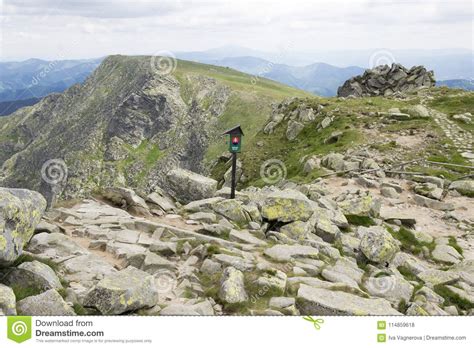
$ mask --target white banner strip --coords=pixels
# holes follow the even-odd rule
[[[137,316],[93,317],[84,316],[77,317],[0,317],[0,347],[18,347],[18,343],[25,347],[62,347],[78,345],[92,347],[114,346],[153,347],[174,345],[178,347],[305,347],[317,344],[329,344],[336,347],[345,344],[355,347],[392,346],[412,346],[447,347],[474,346],[474,317],[306,317],[225,317],[141,317]]]

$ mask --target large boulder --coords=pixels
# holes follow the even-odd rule
[[[364,298],[348,293],[309,286],[301,283],[296,299],[297,307],[302,315],[391,315],[400,315],[400,313],[391,307],[390,302],[384,299],[380,299]]]
[[[286,136],[289,141],[294,140],[304,128],[304,126],[302,123],[292,120],[291,119],[288,123],[287,131],[286,132]]]
[[[246,225],[250,219],[249,218],[244,209],[241,202],[233,199],[227,199],[213,204],[213,208],[214,212],[220,215],[241,226]]]
[[[15,315],[17,314],[16,309],[16,298],[14,293],[12,289],[0,283],[0,316],[5,315]]]
[[[463,195],[470,197],[474,197],[474,180],[458,180],[460,181],[456,181],[452,182],[448,189],[450,189],[454,190]]]
[[[120,187],[111,187],[104,190],[103,196],[107,199],[114,203],[130,210],[138,213],[144,215],[149,215],[149,209],[144,199],[137,195],[132,189]]]
[[[213,197],[217,189],[217,181],[213,179],[182,169],[175,169],[170,171],[167,175],[168,188],[169,188],[171,194],[179,201],[186,204],[190,202]]]
[[[29,241],[33,235],[36,226],[39,222],[46,208],[46,201],[41,194],[36,192],[22,189],[14,189],[0,188],[0,266],[5,266],[10,264],[16,260],[22,253],[24,247]]]
[[[61,283],[58,277],[51,267],[35,260],[31,262],[24,262],[7,274],[6,281],[11,286],[15,285],[24,288],[37,289],[41,291],[45,291],[51,289],[62,289]]]
[[[119,272],[113,273],[107,276],[99,282],[88,292],[84,299],[84,306],[97,308],[102,314],[109,315],[119,314],[157,305],[158,297],[158,291],[156,287],[154,277],[147,273],[130,266]]]
[[[263,252],[267,256],[276,261],[282,262],[286,262],[291,261],[298,258],[314,258],[318,256],[319,250],[315,248],[310,246],[300,245],[290,245],[281,244],[270,247]]]
[[[402,277],[394,275],[389,276],[385,275],[380,276],[376,274],[367,278],[365,282],[365,287],[368,293],[373,296],[384,298],[391,302],[393,306],[398,307],[403,302],[408,303],[413,293],[414,286]]]
[[[58,263],[70,259],[74,256],[77,256],[89,254],[89,251],[75,242],[71,237],[61,233],[49,233],[43,232],[35,235],[31,240],[27,247],[27,251],[28,251],[41,257]]]
[[[369,260],[377,263],[390,261],[399,250],[398,244],[391,234],[382,227],[376,226],[365,229],[361,239],[360,248],[362,252]]]
[[[325,155],[321,160],[321,165],[329,169],[336,171],[340,171],[344,170],[345,166],[344,156],[342,154],[336,153],[332,153]]]
[[[273,222],[275,220],[281,222],[302,221],[306,221],[310,218],[314,211],[310,200],[305,195],[298,191],[288,189],[286,190],[273,192],[267,195],[262,205],[261,212],[262,217]]]
[[[248,300],[248,296],[245,290],[244,281],[244,276],[242,272],[238,270],[233,267],[227,267],[224,271],[222,276],[220,289],[219,293],[219,297],[223,302],[232,304],[236,303],[240,303],[244,302]]]
[[[371,194],[367,194],[363,196],[354,197],[346,199],[338,203],[339,208],[341,209],[346,216],[351,215],[366,217],[364,216],[378,217],[380,213],[381,204],[381,200],[377,198],[374,198]]]
[[[46,316],[50,315],[59,316],[66,316],[75,315],[74,311],[63,299],[59,293],[56,290],[52,289],[35,296],[27,297],[17,303],[17,310],[19,315],[25,315]]]

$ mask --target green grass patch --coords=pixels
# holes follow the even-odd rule
[[[54,262],[48,259],[39,257],[35,255],[31,254],[21,254],[17,259],[12,265],[11,267],[16,267],[25,262],[29,262],[36,261],[40,262],[50,267],[56,274],[59,270],[59,265]]]
[[[463,298],[456,293],[451,290],[446,286],[442,284],[434,285],[434,291],[445,299],[444,306],[448,306],[455,305],[458,309],[467,310],[474,308],[474,303],[471,302],[464,298]]]
[[[73,305],[73,309],[76,314],[82,316],[84,316],[89,314],[87,310],[80,304],[78,303],[74,303]]]
[[[463,255],[463,250],[459,245],[457,242],[457,240],[454,236],[450,236],[448,239],[448,245],[452,247],[461,255]]]
[[[38,295],[44,291],[45,290],[34,287],[25,287],[18,285],[15,284],[11,286],[16,298],[16,302],[28,297]]]
[[[399,266],[397,269],[403,276],[406,280],[411,281],[415,281],[419,282],[420,280],[410,269],[405,266]]]
[[[429,130],[433,130],[437,127],[433,120],[428,118],[413,118],[413,119],[395,122],[382,127],[382,130],[388,132],[394,132],[414,130],[420,129]]]
[[[267,184],[260,175],[262,165],[268,160],[278,160],[283,162],[286,173],[286,179],[299,183],[306,183],[312,181],[325,172],[325,170],[320,170],[307,174],[303,172],[303,165],[300,161],[303,156],[314,155],[323,156],[331,152],[343,152],[348,149],[364,142],[361,132],[352,126],[352,118],[349,116],[342,116],[336,118],[330,126],[325,129],[318,131],[314,124],[308,124],[301,132],[296,139],[292,141],[287,141],[286,134],[287,123],[284,122],[275,129],[273,134],[269,135],[261,132],[252,140],[248,146],[252,151],[245,151],[245,145],[241,158],[247,179],[248,179],[247,185],[259,186],[263,186]],[[333,131],[343,129],[343,134],[337,143],[325,144],[324,140],[330,136]],[[259,140],[263,143],[262,147],[255,145]]]
[[[398,147],[398,143],[397,145],[396,141],[390,141],[388,142],[387,142],[379,144],[380,143],[375,144],[371,144],[370,147],[377,150],[381,152],[385,152],[390,151]]]
[[[417,239],[414,235],[414,231],[412,231],[404,227],[400,227],[398,231],[395,231],[392,227],[388,226],[387,229],[392,235],[393,237],[401,242],[401,248],[403,251],[410,252],[414,254],[421,254],[425,246],[428,250],[432,251],[434,249],[435,245],[434,241],[430,243],[422,242]]]
[[[222,253],[221,248],[220,250],[219,246],[211,244],[211,245],[208,246],[207,250],[207,254],[211,256],[215,254],[219,254]]]
[[[351,225],[362,226],[368,227],[376,225],[375,221],[370,217],[366,216],[350,215],[345,215],[347,220]]]

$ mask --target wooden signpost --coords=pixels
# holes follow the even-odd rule
[[[232,163],[231,190],[231,194],[230,199],[235,199],[236,179],[237,154],[237,153],[241,152],[241,147],[243,132],[239,124],[233,128],[223,133],[223,135],[229,135],[229,150],[232,154]]]

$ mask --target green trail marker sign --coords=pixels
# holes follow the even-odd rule
[[[232,154],[232,167],[231,188],[231,199],[235,199],[236,177],[237,153],[240,153],[241,151],[242,136],[244,135],[240,125],[238,125],[231,129],[230,129],[223,133],[223,135],[229,135],[229,150]]]

